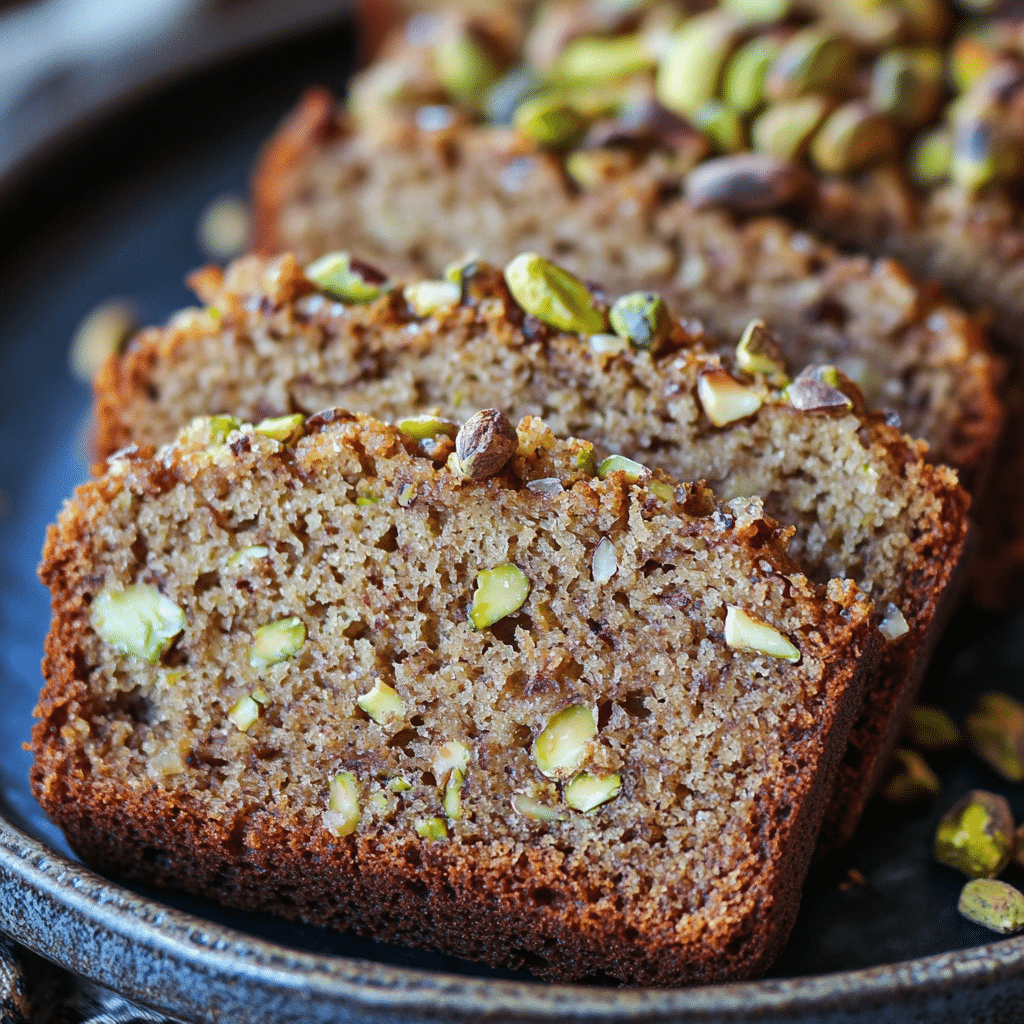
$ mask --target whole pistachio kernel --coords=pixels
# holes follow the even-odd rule
[[[1008,802],[1001,796],[981,790],[973,790],[967,794],[944,815],[935,834],[934,855],[938,861],[960,871],[971,878],[995,877],[1006,867],[1012,853],[1014,838],[1014,823]]]
[[[181,608],[151,585],[132,584],[119,591],[105,586],[96,596],[90,605],[90,623],[99,637],[120,653],[140,658],[152,664],[156,663],[185,626],[185,615]]]
[[[1008,883],[995,879],[980,878],[970,880],[965,884],[958,901],[958,911],[966,918],[974,923],[1004,935],[1014,934],[1024,928],[1024,894]]]
[[[716,100],[709,100],[690,116],[693,126],[698,129],[717,152],[724,153],[736,153],[746,149],[746,129],[740,114],[728,106]]]
[[[455,439],[459,431],[458,423],[430,415],[421,415],[398,421],[396,425],[400,431],[409,435],[419,441],[436,438],[439,434]]]
[[[570,781],[565,787],[564,796],[566,804],[573,809],[586,813],[591,811],[615,798],[621,790],[621,778],[618,774],[600,775],[592,775],[586,772],[582,772]]]
[[[656,94],[660,103],[669,110],[686,117],[692,116],[706,103],[715,98],[724,67],[734,47],[739,25],[734,15],[721,11],[710,11],[687,19],[671,37],[658,68],[656,80]]]
[[[797,32],[788,40],[769,69],[765,81],[765,93],[769,99],[780,99],[820,92],[833,92],[849,81],[855,73],[856,48],[850,41],[841,35],[826,29],[812,26]]]
[[[462,801],[462,790],[466,776],[463,771],[456,768],[451,773],[445,786],[442,805],[446,816],[453,821],[462,820],[466,816]]]
[[[725,643],[735,650],[751,651],[796,663],[801,658],[800,651],[783,634],[761,619],[731,604],[727,609],[724,631]]]
[[[355,304],[367,303],[377,298],[382,292],[387,279],[380,271],[352,257],[349,252],[337,251],[325,255],[307,266],[304,272],[306,277],[325,293],[344,302]]]
[[[1005,693],[991,692],[981,696],[975,708],[965,719],[965,728],[968,744],[974,753],[1002,777],[1012,782],[1024,782],[1024,705]]]
[[[476,576],[476,589],[469,615],[473,627],[478,630],[487,628],[502,618],[515,612],[525,603],[530,591],[530,583],[524,572],[514,564],[507,562],[489,570],[482,570]]]
[[[813,188],[812,178],[808,170],[792,160],[767,153],[741,153],[704,160],[686,174],[685,190],[687,202],[696,209],[719,207],[739,213],[758,213],[777,209],[797,199]]]
[[[234,703],[227,713],[228,718],[240,732],[245,732],[259,719],[259,704],[252,696],[243,696]]]
[[[550,78],[559,83],[595,83],[626,77],[654,68],[655,60],[642,34],[630,34],[609,37],[599,36],[583,36],[569,43],[555,61],[549,71]]]
[[[639,482],[651,472],[646,467],[622,455],[611,455],[602,460],[597,469],[597,478],[605,481],[612,473],[623,472],[627,483],[634,484]]]
[[[870,102],[874,108],[889,115],[897,122],[911,128],[921,127],[931,121],[941,102],[944,86],[944,69],[942,54],[935,49],[920,48],[916,49],[893,49],[881,55],[873,65],[870,90]]]
[[[728,61],[723,75],[721,93],[723,101],[740,114],[750,115],[764,102],[764,88],[767,71],[779,53],[781,44],[777,38],[769,36],[757,36],[740,46]]]
[[[592,742],[597,733],[597,725],[592,709],[583,705],[572,705],[553,715],[535,740],[533,746],[534,761],[542,774],[552,779],[565,779],[577,774],[589,756]]]
[[[329,808],[322,816],[323,826],[340,838],[346,836],[354,832],[358,826],[361,814],[358,782],[353,772],[345,771],[336,775],[331,781],[329,789]]]
[[[736,367],[744,373],[752,376],[761,375],[773,387],[785,387],[789,380],[786,364],[776,336],[761,319],[753,319],[745,327],[735,349]]]
[[[501,471],[518,447],[518,436],[515,429],[505,415],[496,409],[484,409],[469,418],[458,432],[455,441],[457,455],[461,472],[464,477],[472,480],[485,479]]]
[[[832,105],[828,98],[818,95],[809,95],[774,104],[761,113],[751,126],[752,147],[757,151],[788,159],[802,158],[812,138],[823,122]]]
[[[258,434],[283,443],[291,439],[302,426],[305,419],[304,415],[298,413],[265,419],[255,426],[254,431]]]
[[[818,168],[829,173],[847,173],[857,170],[878,159],[893,155],[898,147],[898,139],[892,123],[886,116],[874,111],[863,101],[852,101],[841,106],[831,113],[811,142],[810,157]]]
[[[716,427],[722,427],[756,413],[763,404],[763,398],[757,390],[741,383],[731,376],[726,370],[719,368],[711,368],[700,373],[697,384],[697,393],[700,404],[711,423]]]
[[[396,690],[378,678],[370,690],[357,699],[357,706],[369,715],[374,722],[380,725],[386,725],[402,719],[404,715],[404,703]]]
[[[447,825],[441,817],[418,818],[414,824],[415,831],[418,836],[429,841],[442,841],[448,839]]]
[[[619,297],[612,306],[609,315],[610,324],[617,335],[627,341],[636,349],[655,350],[670,336],[672,329],[672,319],[667,306],[661,296],[653,292],[633,292]]]
[[[527,98],[518,106],[513,117],[512,125],[517,134],[541,147],[558,149],[570,147],[580,140],[587,129],[587,119],[565,98],[556,92],[543,92]]]
[[[292,616],[261,626],[255,630],[249,649],[248,661],[251,668],[263,669],[291,658],[300,650],[306,640],[306,627],[298,617]]]
[[[559,330],[589,335],[601,333],[605,328],[605,317],[595,304],[590,292],[580,280],[563,268],[534,253],[522,253],[514,258],[504,269],[505,280],[516,302],[528,313]]]
[[[566,815],[558,809],[542,803],[527,795],[519,793],[514,795],[511,801],[513,808],[525,817],[531,820],[545,822],[566,821]]]
[[[499,68],[482,42],[468,25],[460,25],[454,30],[443,32],[435,46],[433,54],[435,68],[443,89],[450,97],[466,104],[475,105],[480,104],[487,92],[499,78]]]
[[[961,730],[947,712],[940,708],[926,705],[917,704],[912,707],[908,716],[906,731],[907,740],[914,746],[927,751],[941,751],[954,749],[960,746],[962,742]]]
[[[921,755],[911,750],[900,748],[895,751],[886,776],[879,790],[880,794],[886,801],[896,804],[907,804],[933,798],[940,793],[940,783],[938,777]]]

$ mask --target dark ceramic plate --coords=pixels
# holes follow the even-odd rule
[[[376,945],[348,936],[228,910],[202,900],[123,887],[83,869],[35,804],[28,789],[28,739],[50,609],[34,573],[47,524],[88,468],[81,447],[90,396],[67,372],[67,342],[84,312],[114,294],[130,297],[144,322],[159,322],[192,299],[181,283],[184,272],[205,260],[195,241],[195,225],[206,202],[226,190],[241,192],[258,146],[309,81],[342,87],[353,61],[353,33],[345,27],[246,58],[128,103],[76,136],[52,139],[29,173],[0,183],[0,567],[0,930],[65,966],[181,1019],[238,1022],[434,1020],[631,1020],[1019,1021],[1024,1003],[1024,939],[991,943],[992,935],[963,921],[954,911],[961,878],[930,860],[930,840],[936,819],[963,791],[975,785],[1004,792],[1024,818],[1024,788],[1008,787],[964,756],[941,762],[943,793],[934,806],[897,813],[873,804],[851,847],[811,872],[794,936],[770,979],[759,983],[674,991],[552,986],[438,955]],[[992,618],[965,610],[954,620],[927,685],[931,698],[960,711],[980,686],[1024,693],[1024,617]],[[850,868],[861,873],[864,884],[845,885]]]

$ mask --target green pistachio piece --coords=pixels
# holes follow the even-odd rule
[[[485,409],[470,417],[458,432],[456,439],[456,451],[461,472],[465,478],[473,480],[485,479],[501,471],[518,448],[518,435],[509,420],[498,409]]]
[[[250,696],[243,696],[234,703],[227,713],[228,718],[240,732],[245,732],[259,719],[259,703]]]
[[[396,776],[387,783],[388,787],[392,792],[397,793],[405,792],[412,789],[412,785],[402,777]]]
[[[661,104],[670,110],[685,117],[691,117],[706,103],[715,98],[725,65],[735,45],[738,25],[734,16],[725,11],[710,11],[690,18],[672,35],[658,69],[656,80],[656,95]]]
[[[508,562],[491,569],[479,571],[476,578],[476,588],[469,616],[473,627],[478,630],[484,629],[516,611],[525,603],[530,591],[530,583],[524,572],[515,565]]]
[[[617,553],[613,543],[606,537],[601,540],[595,550],[592,562],[592,576],[595,583],[602,585],[608,582],[618,569]]]
[[[514,258],[504,269],[505,280],[515,300],[527,313],[560,330],[582,334],[600,334],[605,328],[605,315],[597,308],[589,291],[580,280],[563,268],[534,253],[522,253]]]
[[[449,281],[440,281],[422,280],[406,286],[403,290],[403,296],[418,316],[426,317],[438,312],[454,308],[461,302],[461,287]]]
[[[810,151],[813,162],[826,173],[848,173],[878,159],[893,156],[898,148],[898,139],[891,122],[887,117],[874,111],[863,101],[853,101],[839,107],[830,114],[812,141]]]
[[[530,820],[546,822],[566,821],[566,815],[558,809],[542,803],[524,794],[515,794],[511,802],[515,810]]]
[[[545,92],[525,99],[517,108],[513,117],[512,126],[519,135],[538,146],[555,149],[572,147],[583,135],[587,127],[586,118],[558,92]]]
[[[350,253],[342,251],[325,254],[305,268],[305,276],[324,292],[344,302],[356,304],[366,303],[375,299],[382,293],[386,278],[380,272],[352,257]]]
[[[588,339],[591,350],[597,354],[614,356],[630,352],[630,346],[626,339],[616,334],[595,334]]]
[[[655,350],[670,336],[672,329],[672,319],[666,303],[656,292],[633,292],[620,297],[612,306],[609,315],[610,324],[618,336],[626,340],[636,349]]]
[[[432,771],[438,785],[445,785],[452,772],[458,770],[465,776],[471,757],[471,752],[466,745],[456,740],[448,740],[438,748],[432,762]]]
[[[912,707],[908,716],[906,731],[907,738],[912,745],[921,749],[931,751],[940,751],[954,749],[961,745],[962,737],[960,729],[949,715],[940,708],[918,704]]]
[[[1014,823],[1008,802],[1002,796],[974,789],[967,794],[943,816],[935,835],[934,854],[937,860],[973,878],[994,878],[1006,867],[1012,852],[1014,837]]]
[[[306,627],[298,617],[292,616],[267,624],[256,629],[250,646],[248,659],[250,667],[260,669],[288,660],[301,650],[306,638]]]
[[[1006,694],[994,692],[982,695],[975,709],[965,720],[965,728],[968,744],[974,753],[1002,777],[1012,782],[1024,782],[1024,705]]]
[[[697,395],[701,406],[711,423],[717,427],[723,427],[754,414],[763,406],[763,395],[755,388],[740,383],[725,370],[720,368],[711,368],[700,372],[697,384]]]
[[[727,609],[724,631],[724,638],[727,645],[735,650],[752,651],[768,656],[794,662],[800,661],[800,651],[780,632],[759,617],[730,604]]]
[[[716,100],[709,100],[690,116],[694,127],[700,131],[717,152],[736,153],[746,148],[746,132],[744,122],[735,110]]]
[[[933,119],[941,102],[944,85],[944,70],[942,54],[938,50],[922,49],[895,49],[881,55],[873,64],[870,90],[870,102],[875,109],[886,114],[898,123],[911,128],[921,127]]]
[[[776,103],[761,113],[754,122],[751,129],[752,144],[755,150],[788,159],[797,159],[803,156],[813,136],[829,113],[832,104],[826,97],[812,95]]]
[[[593,445],[588,444],[576,453],[575,462],[576,468],[585,475],[592,477],[596,476],[598,472],[598,466],[595,451]]]
[[[753,376],[762,375],[769,384],[775,387],[785,387],[789,382],[788,372],[778,339],[762,320],[756,319],[749,322],[745,327],[735,350],[736,367],[744,373]]]
[[[443,33],[435,46],[433,54],[435,69],[442,87],[447,95],[461,103],[472,106],[479,105],[501,74],[496,63],[469,26],[460,24],[456,29]]]
[[[768,98],[775,100],[822,92],[831,93],[844,91],[854,76],[857,56],[856,48],[848,38],[823,28],[809,27],[794,34],[784,45],[768,71],[765,80],[765,93]]]
[[[90,606],[90,623],[99,637],[120,653],[143,659],[154,665],[185,627],[185,615],[181,608],[151,585],[132,584],[119,591],[105,586],[96,596]]]
[[[726,64],[722,80],[721,96],[724,102],[740,114],[747,115],[753,113],[764,101],[765,82],[768,70],[777,57],[781,49],[781,44],[778,39],[769,35],[755,37],[739,47]]]
[[[209,416],[206,421],[210,437],[211,445],[223,444],[230,433],[238,429],[241,425],[241,421],[236,417],[225,415]]]
[[[342,837],[349,835],[355,831],[359,824],[361,813],[358,784],[355,776],[352,772],[344,771],[332,778],[329,789],[329,808],[322,816],[323,826],[337,836]]]
[[[291,439],[304,423],[305,417],[301,414],[292,414],[262,420],[254,429],[255,433],[259,434],[280,442],[284,443]]]
[[[768,24],[784,20],[792,13],[795,5],[793,0],[721,0],[721,7],[735,15],[747,24]]]
[[[251,695],[253,700],[262,705],[266,705],[269,700],[269,696],[267,692],[263,687],[258,685],[253,690]]]
[[[671,502],[675,500],[675,492],[669,484],[658,480],[652,480],[647,487],[651,493],[661,500]]]
[[[387,725],[404,718],[404,703],[396,690],[378,678],[369,692],[360,696],[357,700],[358,707],[368,714],[373,721],[381,725]]]
[[[602,460],[597,469],[597,475],[600,480],[607,479],[611,474],[622,471],[627,483],[634,484],[639,482],[651,472],[646,467],[639,463],[620,455],[611,455]]]
[[[951,170],[953,157],[953,139],[951,131],[944,127],[938,127],[920,136],[915,140],[910,156],[910,169],[915,181],[923,185],[934,185],[948,179]]]
[[[457,769],[453,769],[445,786],[443,801],[443,807],[445,814],[451,821],[462,820],[465,816],[461,795],[465,777],[464,771]]]
[[[886,777],[879,790],[880,794],[886,801],[896,804],[907,804],[936,797],[940,791],[940,783],[938,777],[921,755],[914,751],[901,748],[894,752]]]
[[[578,38],[568,44],[548,71],[551,79],[560,84],[593,83],[623,78],[652,69],[656,62],[644,39],[640,34],[609,36],[586,36]]]
[[[446,436],[453,439],[458,435],[459,427],[457,423],[431,415],[422,415],[416,417],[400,420],[397,424],[398,429],[418,440],[433,439],[440,435]]]
[[[637,163],[637,157],[635,153],[619,148],[576,149],[565,158],[565,171],[580,188],[592,189],[606,182],[620,177],[634,168]]]
[[[615,798],[621,790],[621,776],[614,774],[600,776],[582,772],[570,781],[565,788],[564,795],[566,804],[573,809],[583,812],[591,811]]]
[[[442,841],[448,839],[447,825],[441,817],[418,818],[414,824],[415,831],[418,836],[429,841]]]
[[[1010,884],[996,879],[979,878],[970,880],[965,885],[958,900],[958,910],[967,920],[1004,935],[1014,934],[1024,928],[1024,895]]]
[[[576,774],[590,755],[592,742],[597,734],[597,725],[592,709],[583,705],[573,705],[553,715],[536,739],[533,746],[534,761],[542,774],[549,778],[566,779]]]

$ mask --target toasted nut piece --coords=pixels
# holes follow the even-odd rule
[[[752,114],[764,101],[764,88],[767,71],[781,50],[781,41],[776,37],[769,35],[755,37],[739,47],[729,60],[723,75],[721,95],[724,102],[741,114]]]
[[[95,376],[111,356],[120,351],[125,344],[138,328],[138,321],[133,307],[126,300],[111,300],[96,307],[89,312],[76,329],[69,351],[70,366],[76,377],[84,383],[91,384]]]
[[[108,586],[99,591],[90,606],[90,624],[99,637],[120,653],[140,658],[152,664],[156,663],[185,626],[185,615],[181,608],[151,585],[134,584],[117,591]]]
[[[609,315],[610,322],[617,335],[626,340],[636,349],[655,350],[668,338],[672,330],[672,320],[667,305],[656,292],[633,292],[622,296],[612,305]]]
[[[462,802],[461,794],[466,774],[461,770],[456,768],[452,770],[444,789],[443,808],[446,816],[451,820],[455,821],[463,819],[466,815]]]
[[[397,426],[399,430],[412,436],[417,440],[432,439],[439,435],[443,435],[454,439],[460,430],[457,423],[427,414],[398,421]]]
[[[416,833],[419,837],[431,841],[440,841],[448,839],[447,827],[445,821],[439,817],[429,817],[415,820],[414,826]]]
[[[445,785],[452,771],[457,770],[465,774],[469,764],[471,753],[467,745],[455,740],[448,740],[439,747],[432,763],[432,772],[439,787]]]
[[[456,439],[456,450],[462,475],[468,479],[483,479],[494,475],[502,469],[518,448],[518,437],[515,429],[505,415],[496,409],[484,409],[469,418],[458,432]]]
[[[255,426],[254,432],[280,442],[284,443],[291,439],[304,424],[305,417],[299,413],[265,419]]]
[[[228,718],[240,732],[245,732],[259,719],[259,703],[250,696],[243,696],[234,703],[227,713]]]
[[[337,836],[344,837],[354,832],[358,826],[361,813],[358,784],[355,776],[352,772],[344,771],[335,776],[330,783],[329,809],[322,814],[322,825]]]
[[[662,501],[671,502],[675,500],[675,492],[669,484],[659,480],[652,480],[648,485],[649,491]]]
[[[714,426],[721,427],[756,413],[763,405],[763,398],[756,390],[737,381],[725,369],[713,368],[701,372],[698,378],[697,387],[698,398],[705,413]]]
[[[940,751],[954,749],[962,744],[962,735],[960,729],[949,715],[940,708],[918,704],[913,706],[909,713],[906,732],[909,742],[918,748],[931,751]]]
[[[596,719],[591,708],[583,705],[572,705],[553,715],[535,740],[533,747],[534,760],[540,772],[548,778],[559,779],[569,778],[577,773],[589,757],[593,740],[597,733]]]
[[[938,777],[920,754],[912,750],[900,748],[895,750],[884,781],[879,790],[881,796],[890,803],[905,804],[933,798],[939,794],[941,786]]]
[[[796,159],[803,156],[812,138],[830,111],[832,104],[827,98],[817,95],[810,95],[774,104],[761,113],[752,125],[751,131],[753,148],[759,152],[772,154],[785,159]]]
[[[909,633],[910,628],[905,617],[900,609],[893,602],[888,602],[885,607],[884,615],[877,626],[888,644],[892,644]]]
[[[690,118],[706,103],[715,97],[724,66],[734,47],[737,37],[738,23],[734,16],[724,11],[710,11],[690,18],[672,35],[658,69],[656,81],[656,95],[661,104],[671,111]]]
[[[731,604],[727,609],[724,632],[725,643],[734,649],[753,651],[772,657],[783,659],[792,662],[798,662],[801,656],[800,651],[784,635],[761,619]]]
[[[606,536],[599,543],[593,555],[592,568],[592,576],[595,583],[602,585],[608,582],[618,569],[617,553],[613,543]]]
[[[950,12],[944,0],[897,0],[896,5],[901,17],[907,36],[917,42],[940,44],[947,38],[950,25]]]
[[[965,884],[958,901],[958,911],[967,919],[986,928],[1004,935],[1014,934],[1024,928],[1024,894],[1009,884],[996,879],[978,878],[969,881]]]
[[[870,102],[875,109],[890,116],[898,123],[911,128],[922,127],[934,118],[942,98],[944,85],[944,71],[942,54],[934,49],[920,48],[916,49],[895,49],[881,55],[873,65],[870,92]]]
[[[546,477],[532,480],[526,483],[527,489],[533,493],[551,496],[562,493],[565,489],[559,477]]]
[[[605,317],[595,304],[590,292],[580,280],[566,270],[534,253],[523,253],[514,258],[506,267],[504,273],[506,282],[515,300],[527,313],[560,330],[582,334],[596,334],[605,330]]]
[[[688,201],[696,210],[717,206],[739,213],[757,213],[778,209],[808,192],[814,186],[809,172],[792,161],[762,153],[742,153],[707,160],[699,164],[688,173],[685,180],[685,192]]]
[[[305,276],[327,294],[344,302],[356,304],[370,302],[381,294],[388,278],[382,272],[342,250],[324,255],[305,268]]]
[[[584,447],[576,453],[575,462],[576,468],[582,473],[591,477],[597,476],[598,472],[598,466],[594,446],[587,442]]]
[[[473,106],[480,104],[484,97],[500,76],[500,71],[494,59],[471,25],[463,23],[441,33],[433,52],[434,64],[438,78],[446,94],[461,103]]]
[[[564,821],[567,816],[557,809],[541,803],[524,794],[515,794],[511,802],[514,809],[524,816],[532,820],[547,822]]]
[[[594,352],[600,354],[617,355],[629,351],[630,345],[626,339],[616,334],[594,334],[589,337],[589,345]]]
[[[597,475],[602,481],[615,472],[623,472],[628,483],[638,483],[651,473],[648,469],[639,463],[620,455],[612,455],[605,458],[597,468]]]
[[[469,617],[474,628],[480,630],[489,627],[502,618],[515,612],[525,603],[530,591],[530,583],[524,572],[515,565],[507,562],[492,569],[479,571],[476,578],[476,589]]]
[[[1009,805],[1004,797],[981,790],[973,790],[956,803],[942,818],[935,835],[934,854],[937,860],[973,878],[991,878],[999,874],[1009,862],[1014,838],[1014,824]]]
[[[847,173],[858,169],[878,159],[894,155],[898,147],[898,140],[891,121],[883,114],[877,113],[862,101],[854,101],[841,106],[830,114],[810,144],[810,157],[821,170],[831,173]]]
[[[399,775],[389,781],[387,785],[390,790],[395,793],[399,793],[408,791],[412,789],[412,785]]]
[[[210,447],[215,447],[224,443],[229,435],[241,426],[241,421],[236,417],[225,415],[216,415],[205,418],[210,438]]]
[[[765,81],[765,95],[771,99],[781,99],[821,92],[835,93],[844,89],[854,76],[856,59],[856,49],[850,40],[841,35],[822,28],[810,27],[795,33],[786,43],[769,69]]]
[[[642,34],[631,34],[610,37],[596,36],[584,36],[570,42],[555,61],[549,72],[550,78],[559,83],[594,83],[627,77],[654,68],[655,60]]]
[[[580,140],[587,129],[587,119],[562,94],[555,92],[544,92],[527,98],[517,108],[513,117],[512,126],[517,133],[531,142],[546,148],[568,148]]]
[[[776,387],[784,387],[790,382],[784,358],[776,336],[765,324],[762,320],[756,319],[749,322],[744,329],[735,351],[737,369],[752,376],[762,375],[769,384]]]
[[[377,678],[372,689],[357,699],[357,706],[369,715],[377,724],[386,725],[401,720],[404,716],[404,703],[395,689]]]
[[[983,695],[979,700],[975,709],[965,720],[965,727],[968,743],[973,752],[1002,777],[1012,782],[1024,782],[1024,705],[1005,693],[992,692]]]
[[[710,100],[691,115],[692,124],[700,131],[711,144],[715,151],[725,153],[736,153],[746,148],[746,133],[745,126],[740,116],[735,110],[716,100]]]
[[[299,652],[306,639],[306,627],[298,617],[292,616],[267,624],[256,629],[249,650],[248,662],[251,668],[262,669],[287,660]]]
[[[566,805],[576,810],[588,812],[615,798],[621,790],[621,776],[615,774],[596,776],[583,771],[566,785],[564,793]]]
[[[846,381],[834,367],[824,366],[812,366],[804,369],[786,389],[785,394],[787,399],[793,407],[800,411],[849,411],[855,408],[855,401],[841,388],[847,386],[856,387],[850,382]]]
[[[565,158],[565,170],[575,183],[584,189],[591,189],[620,177],[634,169],[638,162],[636,153],[626,149],[616,147],[612,148],[580,149],[572,152]]]
[[[939,127],[918,137],[915,141],[910,157],[910,169],[914,178],[919,184],[928,185],[940,183],[948,178],[952,167],[953,151],[953,138],[949,128]]]
[[[407,285],[403,290],[403,296],[419,317],[427,317],[437,312],[453,308],[459,304],[461,297],[461,287],[449,281],[435,281],[423,280]]]

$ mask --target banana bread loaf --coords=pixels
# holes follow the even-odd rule
[[[603,973],[627,982],[662,985],[743,977],[764,969],[781,947],[794,916],[829,785],[878,646],[869,603],[850,582],[810,583],[785,551],[789,538],[752,499],[719,504],[702,485],[677,484],[639,467],[597,466],[589,443],[556,440],[540,421],[526,417],[516,431],[493,409],[470,419],[452,448],[424,454],[414,437],[368,418],[335,411],[248,426],[223,416],[197,421],[170,447],[136,447],[110,459],[103,475],[79,488],[48,535],[40,575],[54,595],[32,775],[35,794],[85,860],[104,870],[205,894],[224,902],[565,979]]]

